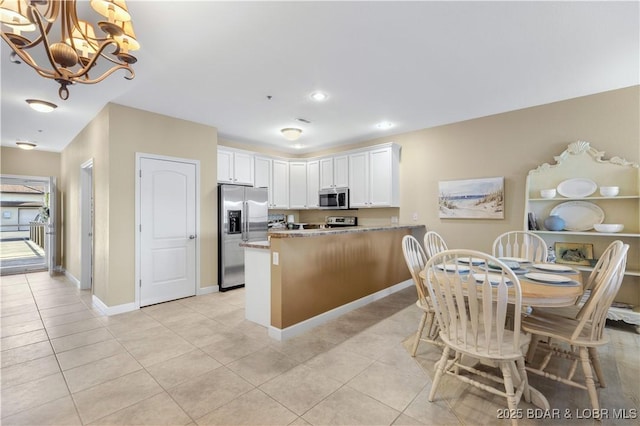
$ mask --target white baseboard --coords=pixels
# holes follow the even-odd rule
[[[209,286],[203,287],[198,287],[196,291],[196,296],[202,295],[215,293],[219,292],[219,286],[217,285],[213,285]]]
[[[103,302],[95,295],[92,295],[92,299],[93,305],[103,313],[108,316],[137,310],[140,308],[134,303],[129,303],[113,306],[108,306]]]
[[[313,317],[296,324],[283,329],[279,329],[269,325],[268,332],[269,336],[279,341],[286,340],[301,334],[315,327],[325,323],[355,309],[381,299],[389,295],[414,285],[413,281],[410,279],[397,284],[333,309],[322,314]]]
[[[60,272],[62,272],[65,276],[67,278],[74,284],[75,284],[77,288],[81,288],[81,282],[67,270],[63,268],[60,268]]]

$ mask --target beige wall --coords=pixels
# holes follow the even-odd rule
[[[200,191],[201,201],[199,242],[201,251],[200,288],[217,284],[216,164],[217,133],[215,128],[110,103],[100,114],[63,152],[63,167],[71,172],[67,185],[69,213],[66,217],[74,223],[79,223],[79,165],[93,155],[94,163],[96,269],[94,273],[94,292],[108,307],[135,302],[135,156],[137,152],[196,160],[200,160]],[[80,252],[72,247],[66,247],[67,261],[65,266],[76,277],[80,276]],[[68,227],[65,234],[71,243],[79,241],[78,228]]]
[[[93,159],[94,226],[93,239],[94,243],[93,280],[93,293],[104,301],[108,293],[110,284],[108,271],[110,255],[109,244],[109,169],[109,107],[105,107],[65,148],[61,155],[62,193],[63,215],[61,225],[61,234],[63,242],[63,251],[62,264],[64,269],[77,279],[81,280],[81,243],[80,226],[81,220],[80,197],[81,183],[80,185],[81,165]]]

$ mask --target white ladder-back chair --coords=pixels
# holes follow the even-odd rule
[[[421,341],[432,343],[437,343],[433,340],[437,337],[438,330],[434,319],[434,312],[431,306],[427,291],[423,284],[422,280],[418,275],[424,268],[426,264],[426,256],[417,239],[410,235],[403,236],[402,246],[404,257],[413,280],[416,287],[418,298],[416,305],[423,313],[420,321],[412,349],[412,356],[416,355],[418,346]],[[426,326],[427,332],[426,337],[422,335]]]
[[[530,232],[524,231],[510,231],[500,235],[494,240],[492,252],[494,256],[499,258],[504,257],[514,257],[527,259],[533,262],[547,262],[548,252],[545,241],[539,236]]]
[[[597,284],[604,282],[603,276],[607,271],[610,265],[619,255],[624,245],[622,241],[616,240],[609,245],[602,254],[590,274],[583,288],[583,296],[577,299],[574,305],[565,307],[537,308],[533,308],[534,315],[542,315],[545,313],[551,313],[555,315],[559,315],[570,318],[576,318],[581,308],[588,299],[591,293],[595,288]]]
[[[593,410],[599,410],[599,404],[594,377],[594,371],[600,387],[606,387],[603,373],[597,353],[597,347],[608,344],[608,338],[604,332],[608,310],[620,288],[626,267],[626,261],[629,245],[625,244],[608,263],[608,267],[600,271],[594,280],[590,295],[573,319],[545,312],[544,315],[532,315],[523,319],[523,330],[532,334],[531,343],[527,357],[532,362],[536,347],[547,351],[539,366],[535,367],[530,364],[526,371],[569,385],[587,390]],[[553,356],[571,362],[569,367],[561,366],[556,374],[546,370]],[[574,378],[579,363],[582,367],[583,381],[581,382]],[[548,342],[538,342],[546,338]]]
[[[448,249],[447,245],[441,235],[434,231],[428,231],[424,237],[424,245],[426,254],[428,260],[434,255]]]
[[[528,401],[532,399],[525,368],[524,351],[529,343],[529,337],[520,331],[521,319],[518,314],[513,320],[513,329],[508,329],[508,305],[513,304],[516,312],[520,312],[522,300],[520,283],[515,273],[495,257],[477,251],[460,249],[445,251],[434,255],[427,263],[425,270],[427,286],[440,330],[439,335],[445,346],[439,361],[428,400],[433,401],[444,374],[449,375],[492,394],[506,398],[509,410],[515,411],[522,396]],[[495,374],[468,366],[462,359],[463,354],[473,359],[488,361],[499,368],[501,375]],[[461,369],[485,379],[477,379],[472,376],[459,374]],[[489,386],[486,379],[503,385],[502,390],[499,386]],[[483,263],[475,266],[469,265],[472,258],[474,263]],[[489,261],[493,266],[498,265],[497,269],[489,268]],[[453,359],[449,358],[451,351],[455,353]],[[517,424],[517,419],[512,419],[512,424]]]

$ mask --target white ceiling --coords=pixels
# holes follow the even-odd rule
[[[640,2],[291,2],[127,1],[142,50],[137,51],[136,78],[126,81],[122,70],[97,85],[72,85],[68,101],[57,99],[58,83],[38,77],[30,67],[9,62],[9,50],[3,40],[1,53],[1,145],[14,147],[16,139],[36,140],[39,149],[60,152],[107,103],[111,102],[217,127],[221,138],[300,153],[376,138],[640,84]],[[29,110],[26,98],[37,98],[55,102],[60,107],[48,115]],[[294,126],[303,129],[299,150],[278,133],[281,128]],[[329,93],[329,100],[318,104],[308,97],[315,89]],[[392,129],[381,131],[374,125],[383,119],[396,123]],[[308,119],[312,124],[296,122],[296,118]]]

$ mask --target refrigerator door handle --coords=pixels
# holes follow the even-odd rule
[[[244,200],[243,205],[243,213],[242,234],[242,240],[247,242],[248,238],[248,222],[249,224],[248,215],[248,202]]]

